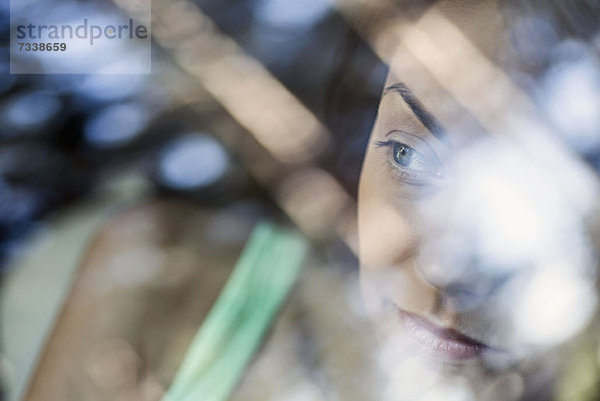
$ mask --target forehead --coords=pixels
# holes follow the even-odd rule
[[[509,38],[510,21],[494,1],[468,2],[442,1],[429,8],[416,20],[405,21],[395,29],[396,45],[392,54],[386,87],[402,82],[410,89],[424,106],[451,132],[460,132],[461,136],[471,137],[486,133],[498,133],[517,116],[536,119],[534,109],[527,95],[515,85],[509,76],[507,65],[514,65],[510,60],[511,48]]]

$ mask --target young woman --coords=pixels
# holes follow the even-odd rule
[[[526,14],[512,20],[500,17],[503,10],[491,2],[473,3],[468,17],[456,2],[441,1],[421,15],[417,23],[406,22],[401,33],[409,38],[396,46],[363,166],[358,200],[361,280],[366,303],[393,356],[388,357],[391,399],[549,400],[562,397],[566,391],[558,378],[565,373],[564,361],[574,354],[569,345],[592,322],[596,307],[596,254],[594,228],[598,223],[598,180],[580,159],[568,138],[582,134],[567,105],[555,112],[570,123],[571,130],[559,130],[538,110],[557,93],[545,92],[537,108],[527,100],[546,89],[542,78],[524,74],[515,46],[529,42],[539,32],[522,30]],[[556,49],[537,48],[561,64],[561,74],[570,75],[570,60],[560,59],[560,49],[570,45],[554,38]],[[528,78],[529,94],[519,85],[524,77]],[[521,23],[520,36],[510,36]],[[580,102],[594,102],[581,93]],[[594,80],[588,82],[596,91],[600,88]],[[483,29],[482,16],[490,16]],[[563,94],[562,102],[574,101]],[[542,18],[534,12],[529,18]]]

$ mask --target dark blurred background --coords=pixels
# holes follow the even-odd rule
[[[179,66],[171,50],[153,42],[153,74],[146,75],[8,75],[9,15],[8,2],[3,2],[1,12],[2,54],[0,100],[0,258],[3,270],[32,230],[42,224],[46,216],[92,194],[97,184],[126,171],[138,174],[150,183],[154,194],[186,198],[209,205],[219,205],[239,197],[256,196],[270,203],[269,188],[260,185],[255,177],[247,173],[239,150],[227,146],[222,138],[229,133],[219,131],[219,123],[227,118],[236,121]],[[274,80],[279,81],[331,131],[334,139],[319,154],[316,163],[333,174],[350,194],[355,195],[360,162],[387,69],[325,0],[313,0],[297,3],[280,0],[239,1],[199,1],[195,3],[224,35],[231,37],[247,55],[263,65]],[[48,1],[47,7],[54,7],[64,1]],[[207,157],[213,162],[211,171],[206,171]],[[236,173],[226,172],[231,165]]]
[[[131,203],[153,199],[176,199],[214,210],[249,202],[266,210],[288,215],[280,189],[286,178],[310,163],[312,170],[325,172],[329,181],[354,198],[356,194],[360,164],[387,68],[326,0],[310,0],[297,3],[279,0],[153,2],[152,75],[119,75],[9,74],[9,32],[11,11],[14,25],[20,17],[44,13],[70,13],[77,20],[83,5],[89,18],[128,13],[111,1],[77,1],[51,0],[38,4],[3,1],[0,5],[0,216],[0,284],[19,270],[31,252],[31,240],[40,237],[61,238],[63,215],[83,209],[76,221],[92,217],[102,206],[87,208],[80,205],[120,203],[106,195],[106,187],[125,179],[126,198]],[[290,107],[302,116],[313,114],[321,125],[317,132],[331,137],[310,150],[310,157],[297,162],[273,157],[268,143],[256,139],[239,106],[231,103],[230,89],[253,79],[252,71],[225,86],[209,88],[180,57],[186,27],[193,27],[198,17],[211,26],[204,42],[185,51],[187,55],[197,51],[206,62],[211,47],[233,40],[237,45],[229,55],[258,65],[258,88],[265,93],[243,93],[242,104],[260,95],[271,96],[273,91],[296,99]],[[2,294],[5,301],[4,328],[0,340],[14,349],[0,351],[0,375],[12,396],[24,390],[25,376],[31,374],[38,350],[30,348],[32,343],[41,345],[62,300],[67,294],[72,269],[80,256],[74,256],[72,267],[63,267],[64,261],[55,261],[32,269],[22,288],[14,278]],[[349,269],[356,267],[356,258],[337,236],[309,225],[304,232],[313,233],[337,254],[343,254]],[[28,299],[26,287],[51,295],[45,303],[55,305],[44,311]],[[58,255],[82,252],[76,235],[53,251]],[[179,11],[188,21],[166,21],[164,26],[155,20]],[[271,138],[273,148],[290,139],[284,136]],[[266,119],[281,110],[261,109]],[[291,138],[302,128],[290,127]],[[257,213],[253,207],[240,213]],[[187,37],[201,36],[191,30]]]

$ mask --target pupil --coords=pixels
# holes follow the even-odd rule
[[[395,152],[395,160],[400,164],[404,166],[406,166],[410,163],[411,155],[411,149],[404,145],[397,145],[394,154]]]

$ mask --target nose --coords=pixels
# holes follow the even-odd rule
[[[457,159],[451,180],[434,198],[422,203],[420,211],[422,223],[418,267],[423,278],[438,290],[441,296],[453,301],[455,308],[472,308],[496,295],[514,277],[520,275],[546,258],[555,240],[552,232],[557,230],[551,223],[558,208],[552,199],[556,199],[552,184],[543,172],[538,175],[539,168],[522,169],[512,166],[526,166],[530,160],[515,152],[501,151],[484,143]]]
[[[430,242],[428,246],[423,246],[417,262],[417,268],[423,279],[437,290],[440,296],[446,303],[450,303],[455,311],[467,310],[475,308],[499,294],[506,283],[520,271],[526,270],[521,266],[496,265],[478,253],[477,241],[444,241],[443,235]]]

